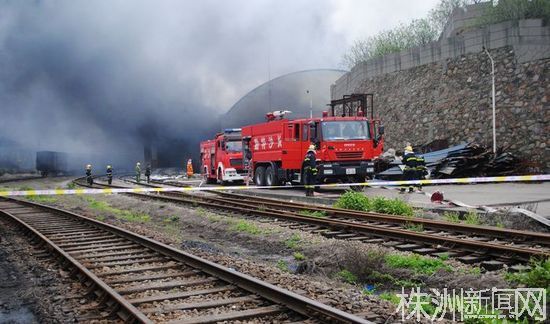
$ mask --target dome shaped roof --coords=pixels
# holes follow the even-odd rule
[[[314,115],[319,115],[321,111],[326,110],[326,106],[330,101],[330,86],[347,71],[331,69],[316,69],[296,72],[287,74],[271,80],[257,87],[244,96],[236,103],[231,108],[222,118],[222,128],[226,128],[241,127],[247,125],[265,121],[265,113],[277,110],[288,110],[293,112],[288,117],[293,118],[308,117],[310,114],[310,101],[312,98]]]

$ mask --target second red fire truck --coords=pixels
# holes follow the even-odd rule
[[[236,128],[234,129],[227,129],[222,133],[217,133],[215,139],[204,141],[200,143],[201,161],[201,173],[207,183],[218,183],[225,184],[229,182],[244,181],[242,154],[241,129]]]

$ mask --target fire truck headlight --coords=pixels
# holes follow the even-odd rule
[[[323,164],[323,167],[326,168],[331,168],[332,166],[332,164]]]
[[[366,170],[367,173],[374,173],[374,168],[368,167]]]
[[[327,170],[323,170],[323,173],[327,175],[332,175],[333,174],[333,170],[329,170],[325,169]]]

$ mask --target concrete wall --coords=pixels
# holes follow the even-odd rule
[[[484,45],[495,59],[497,132],[497,146],[508,146],[516,153],[539,162],[549,169],[550,97],[550,26],[544,26],[541,19],[530,19],[517,22],[505,22],[471,30],[463,31],[461,25],[454,29],[449,27],[446,33],[452,36],[424,46],[374,59],[356,66],[331,86],[331,98],[335,99],[351,93],[374,93],[377,112],[386,125],[387,147],[401,147],[406,142],[425,143],[435,139],[448,139],[451,144],[478,139],[491,147],[491,68],[489,58],[481,51]]]

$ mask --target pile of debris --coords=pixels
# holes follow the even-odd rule
[[[454,178],[473,177],[514,175],[534,173],[529,163],[521,160],[509,152],[505,152],[498,150],[496,155],[489,149],[477,143],[470,143],[457,145],[446,149],[431,152],[419,155],[424,157],[427,167],[430,172],[430,178]],[[388,168],[378,173],[376,177],[380,179],[391,180],[398,180],[402,178],[403,172],[402,173],[403,166],[399,157],[395,157],[392,161],[388,161],[388,155],[380,158],[384,162],[378,162],[379,170],[386,166]]]

